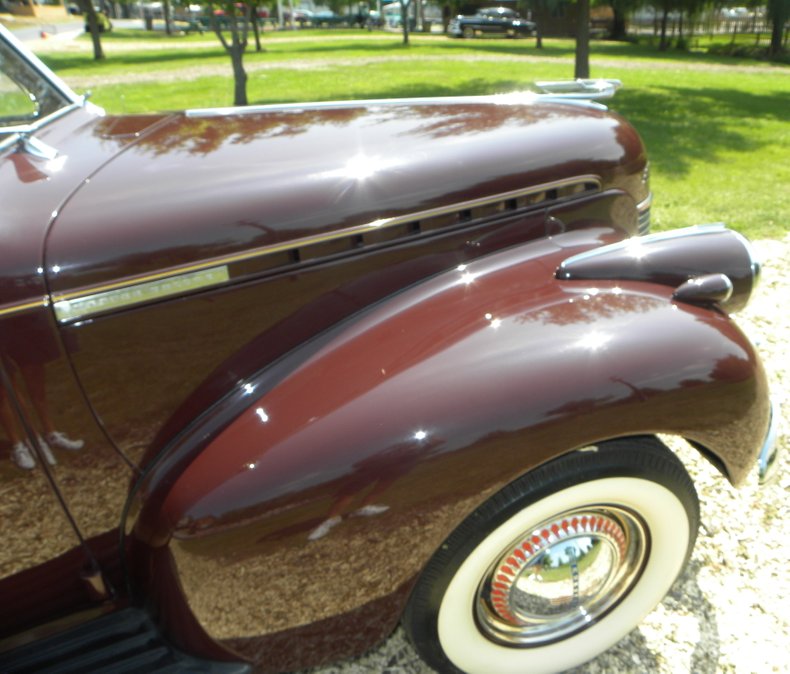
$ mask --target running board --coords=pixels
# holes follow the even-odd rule
[[[183,654],[167,644],[147,614],[138,608],[127,608],[86,623],[66,632],[16,648],[0,655],[0,671],[4,674],[113,674],[127,674],[143,672],[148,674],[250,674],[251,667],[242,663],[227,663],[202,660]]]

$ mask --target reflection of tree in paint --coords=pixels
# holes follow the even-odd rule
[[[386,512],[390,506],[376,502],[397,480],[412,471],[420,461],[437,452],[444,442],[438,438],[429,438],[423,433],[417,433],[413,439],[393,446],[383,451],[365,458],[355,463],[351,472],[338,480],[336,485],[332,503],[325,519],[307,536],[311,540],[316,540],[328,534],[330,530],[342,522],[346,517],[373,516]]]
[[[611,319],[630,314],[639,313],[648,313],[666,303],[656,298],[628,293],[617,293],[607,290],[594,295],[586,295],[582,294],[570,297],[567,301],[553,304],[543,308],[516,316],[515,320],[521,323],[536,323],[559,325],[572,325],[582,323],[596,323],[602,320]]]
[[[227,144],[233,145],[244,144],[260,139],[297,136],[316,126],[325,125],[344,126],[365,113],[365,107],[325,110],[301,110],[285,112],[272,111],[261,113],[250,113],[222,116],[191,117],[177,116],[171,121],[143,136],[136,144],[135,148],[149,150],[156,156],[178,151],[199,155],[209,155]],[[105,123],[106,129],[117,133],[113,126],[113,117]]]

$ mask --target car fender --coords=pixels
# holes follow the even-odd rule
[[[728,316],[719,310],[673,300],[673,287],[647,281],[557,279],[557,270],[568,256],[590,247],[591,231],[567,233],[498,253],[446,272],[383,301],[300,348],[236,389],[177,438],[136,489],[129,522],[133,543],[141,550],[168,550],[188,607],[211,638],[254,660],[263,652],[271,668],[303,666],[320,659],[317,651],[271,648],[293,634],[306,639],[305,626],[343,616],[347,650],[331,652],[332,658],[362,649],[395,626],[410,583],[450,531],[480,503],[520,475],[562,454],[612,438],[655,433],[682,435],[714,456],[732,482],[739,483],[753,464],[768,425],[769,407],[764,373],[752,346]],[[400,597],[376,611],[376,628],[358,629],[371,619],[363,607]]]

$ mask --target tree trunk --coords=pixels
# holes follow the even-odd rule
[[[778,57],[783,50],[784,27],[790,13],[790,0],[769,0],[768,5],[768,15],[772,23],[771,39],[769,49],[769,55],[773,58]]]
[[[403,36],[403,45],[409,45],[409,14],[408,9],[409,5],[404,0],[400,0],[401,13]]]
[[[92,0],[79,0],[79,3],[85,15],[92,41],[95,60],[104,60],[105,56],[101,42],[99,30],[99,21]]]
[[[247,90],[246,91],[247,79],[247,75],[243,65],[243,52],[238,46],[234,46],[230,53],[234,75],[234,106],[244,106],[248,105]]]
[[[590,0],[579,0],[577,7],[576,41],[575,58],[574,77],[584,79],[590,77],[589,57],[589,32]]]
[[[223,34],[216,16],[212,15],[211,22],[215,33],[221,43],[230,56],[234,77],[234,106],[246,106],[248,102],[246,87],[248,78],[243,65],[243,56],[248,43],[248,32],[250,20],[250,8],[245,5],[242,9],[231,3],[225,3],[226,10],[225,15],[231,35],[230,43]],[[243,15],[238,16],[240,10]],[[241,20],[242,26],[238,26]]]
[[[667,49],[668,45],[666,34],[669,11],[667,8],[665,8],[662,15],[660,27],[660,33],[659,50],[664,51]]]
[[[165,25],[165,31],[167,35],[172,35],[172,26],[171,11],[170,0],[164,0],[162,4],[163,10],[163,17]]]
[[[612,28],[610,36],[610,39],[620,41],[627,39],[627,16],[625,12],[617,7],[613,6],[613,19]]]
[[[163,0],[162,5],[162,18],[165,23],[165,32],[168,36],[173,34],[173,9],[170,5],[170,0]]]
[[[253,10],[251,14],[251,20],[255,42],[256,48],[256,52],[261,52],[263,51],[260,38],[260,24],[258,16],[257,5]]]

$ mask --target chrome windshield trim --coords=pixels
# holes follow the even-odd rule
[[[63,107],[44,117],[37,119],[29,124],[0,127],[0,134],[24,134],[33,132],[59,118],[64,116],[74,110],[90,105],[96,110],[97,114],[102,114],[105,112],[101,109],[86,103],[85,97],[80,97],[78,100]]]
[[[82,104],[84,98],[79,96],[61,79],[18,39],[14,36],[12,32],[0,24],[0,38],[7,42],[12,49],[17,52],[22,59],[26,61],[36,69],[42,77],[48,80],[57,91],[73,104],[78,103]]]
[[[33,135],[39,130],[54,121],[64,116],[77,109],[83,108],[86,104],[84,97],[58,110],[27,125],[17,125],[4,127],[0,127],[0,151],[14,144],[19,141],[20,137]],[[104,110],[93,105],[98,115],[104,115]]]
[[[88,109],[95,114],[101,116],[105,114],[104,110],[88,102],[86,96],[79,96],[61,79],[5,27],[0,23],[0,40],[23,61],[57,93],[63,98],[63,106],[48,115],[33,120],[28,124],[20,124],[5,126],[0,126],[0,152],[12,146],[21,138],[33,135],[40,129],[61,117],[77,109],[82,108]]]

